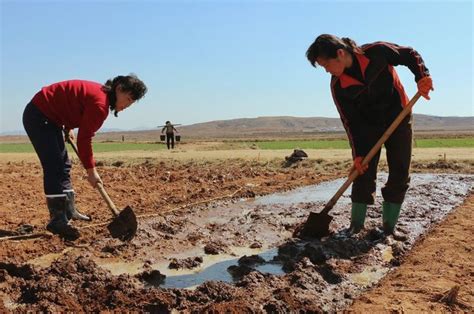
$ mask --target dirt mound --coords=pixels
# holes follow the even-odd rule
[[[203,258],[199,256],[195,256],[197,257],[191,257],[183,259],[173,259],[169,265],[168,267],[171,269],[178,269],[185,268],[190,269],[195,268],[202,264],[203,260]]]
[[[113,276],[108,272],[98,267],[93,261],[86,257],[78,256],[74,254],[67,254],[53,263],[47,269],[31,269],[26,265],[16,268],[6,265],[0,265],[0,269],[6,270],[7,274],[6,282],[15,282],[16,284],[2,290],[20,305],[23,310],[55,312],[62,311],[66,309],[70,311],[85,311],[89,312],[107,309],[124,310],[142,310],[151,305],[165,309],[172,303],[173,297],[170,293],[159,290],[144,289],[138,280],[128,275]]]

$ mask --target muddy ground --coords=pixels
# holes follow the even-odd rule
[[[408,309],[417,293],[426,297],[428,310],[473,310],[472,237],[472,184],[473,164],[469,162],[430,162],[413,164],[413,172],[435,174],[412,189],[409,210],[401,221],[408,239],[402,242],[381,236],[376,229],[381,215],[374,210],[369,216],[367,229],[356,237],[349,237],[343,232],[347,219],[348,202],[342,202],[330,237],[321,241],[292,238],[292,233],[309,211],[317,210],[325,203],[312,201],[286,206],[261,203],[250,207],[240,206],[242,200],[328,181],[345,176],[350,163],[309,160],[286,166],[281,161],[267,162],[233,160],[206,162],[157,162],[146,160],[131,165],[119,160],[100,165],[100,172],[108,192],[119,208],[130,205],[139,217],[139,232],[133,240],[125,243],[110,237],[105,226],[112,216],[98,194],[90,188],[78,164],[74,165],[73,176],[78,208],[94,217],[93,223],[75,222],[83,236],[75,242],[68,242],[44,232],[44,226],[48,219],[43,197],[41,169],[37,163],[15,162],[1,164],[0,217],[0,237],[34,233],[39,237],[16,240],[0,240],[0,311],[65,311],[132,310],[156,312],[195,311],[285,312],[294,310],[327,311],[348,309],[354,301],[355,310],[369,311],[372,306],[385,309]],[[166,269],[197,269],[209,260],[210,256],[233,257],[238,261],[225,270],[234,282],[208,281],[189,289],[164,287]],[[440,221],[443,232],[433,235],[440,249],[414,255],[427,246]],[[442,293],[456,285],[460,287],[458,298],[450,303],[442,298]],[[422,281],[405,269],[405,265],[426,267]],[[275,248],[272,260],[263,260],[251,253],[264,252]],[[258,269],[280,265],[282,273],[269,274]],[[383,293],[385,286],[394,288],[395,300]],[[448,278],[432,287],[429,283],[445,274]],[[387,273],[377,289],[369,291],[373,284]],[[456,257],[456,261],[446,262],[439,256]],[[452,206],[453,212],[443,221],[445,215]],[[239,254],[237,248],[247,248],[244,254]],[[414,228],[408,221],[418,221]],[[435,269],[437,274],[430,273],[429,269]]]

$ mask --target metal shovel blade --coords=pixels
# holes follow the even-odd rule
[[[319,213],[311,212],[307,220],[303,225],[300,231],[298,236],[302,237],[315,238],[321,238],[330,235],[329,226],[333,218],[333,217],[324,212]]]
[[[123,210],[121,211],[107,227],[110,233],[113,238],[117,238],[123,241],[128,241],[132,239],[136,233],[137,229],[137,219],[135,214],[130,206],[128,206]]]

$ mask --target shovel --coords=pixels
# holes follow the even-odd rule
[[[357,178],[359,174],[357,170],[351,172],[348,178],[326,205],[320,213],[311,212],[306,222],[298,227],[297,228],[294,233],[295,236],[304,237],[321,238],[330,234],[329,227],[333,217],[329,215],[329,212],[334,206],[338,200],[355,179]],[[399,125],[404,118],[410,113],[412,108],[421,95],[417,92],[415,95],[388,128],[382,136],[365,157],[362,162],[362,165],[367,165],[380,149],[385,142]]]
[[[136,233],[137,229],[137,219],[135,214],[130,206],[126,206],[121,212],[117,210],[117,208],[108,195],[103,186],[100,182],[96,185],[102,197],[107,204],[113,215],[114,219],[107,227],[110,233],[113,238],[117,238],[123,241],[128,241],[132,239]],[[76,144],[66,134],[66,140],[72,147],[75,152],[79,158],[78,150]]]

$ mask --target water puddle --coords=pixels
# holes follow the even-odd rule
[[[202,256],[203,261],[200,266],[192,269],[168,269],[169,261],[163,261],[151,264],[150,267],[154,270],[158,270],[161,274],[167,277],[163,280],[152,280],[148,281],[148,286],[158,286],[162,288],[182,288],[193,289],[197,286],[207,281],[213,280],[218,281],[222,281],[231,283],[239,279],[231,273],[228,269],[239,265],[239,259],[243,256],[250,256],[257,255],[266,261],[252,268],[262,273],[268,273],[280,275],[284,274],[281,263],[273,261],[278,252],[276,248],[265,251],[261,249],[253,249],[241,247],[230,247],[231,254],[207,255]],[[114,275],[127,274],[132,275],[136,275],[144,271],[144,262],[127,262],[121,261],[117,258],[111,258],[107,259],[101,258],[95,258],[94,261],[101,267],[108,270]],[[168,257],[171,259],[186,256],[195,256],[192,254],[181,252],[180,254]]]
[[[135,275],[143,271],[144,262],[142,261],[131,262],[123,261],[118,258],[92,258],[96,264],[105,269],[111,272],[112,275],[117,275],[124,274]]]
[[[73,249],[72,247],[68,247],[58,253],[54,253],[46,254],[31,260],[27,262],[29,264],[37,266],[44,268],[48,267],[55,261]]]
[[[284,205],[292,205],[300,203],[323,202],[327,202],[337,191],[345,181],[345,178],[335,180],[321,183],[321,184],[298,188],[287,192],[263,196],[252,202],[256,205],[273,205],[277,204]],[[337,204],[346,204],[350,202],[349,195],[350,188],[348,189],[339,200]]]
[[[191,289],[207,281],[215,280],[216,281],[233,282],[239,279],[232,276],[232,274],[227,270],[232,266],[238,266],[239,257],[224,255],[219,257],[215,256],[206,262],[206,264],[192,272],[188,271],[175,271],[165,270],[161,272],[167,276],[162,283],[154,283],[150,282],[150,284],[164,288],[189,288]],[[254,269],[263,273],[282,274],[284,273],[280,265],[271,262],[273,258],[277,255],[277,250],[275,249],[257,254],[267,262],[263,264],[255,267]]]
[[[385,262],[389,262],[394,258],[393,251],[392,247],[390,246],[386,247],[383,247],[381,250],[382,256],[382,260]]]
[[[138,274],[144,270],[144,260],[148,259],[158,261],[148,266],[166,276],[164,280],[147,282],[151,286],[158,286],[162,288],[192,288],[206,281],[234,282],[239,280],[231,270],[239,265],[239,259],[243,256],[259,255],[265,262],[250,266],[250,270],[277,275],[290,271],[305,258],[315,265],[323,278],[331,284],[352,285],[362,289],[375,283],[387,273],[400,255],[409,250],[418,237],[434,223],[438,222],[451,210],[459,205],[472,187],[474,176],[454,175],[413,174],[399,222],[401,229],[408,237],[407,241],[394,244],[387,241],[374,230],[381,225],[381,189],[387,178],[387,174],[379,174],[376,203],[369,207],[366,223],[367,231],[356,237],[350,237],[342,231],[350,220],[350,187],[334,207],[331,213],[334,217],[331,227],[334,232],[329,238],[320,240],[300,240],[292,238],[292,227],[305,220],[310,211],[319,211],[341,186],[345,179],[340,179],[316,185],[242,201],[213,204],[209,207],[192,209],[187,217],[192,217],[192,221],[178,214],[144,222],[141,227],[153,234],[153,229],[169,236],[159,240],[156,247],[142,247],[143,260],[131,263],[123,262],[118,259],[95,259],[97,264],[115,274]],[[182,259],[202,256],[202,262],[197,268],[176,270],[167,268],[172,258]],[[216,255],[205,255],[202,248],[209,243],[216,243],[221,253]],[[250,249],[253,243],[259,243],[259,249]],[[326,267],[329,260],[335,261],[331,268]]]
[[[376,283],[387,273],[389,269],[385,267],[375,266],[370,266],[365,269],[360,273],[355,274],[351,274],[349,280],[358,285],[362,287],[368,287]]]

